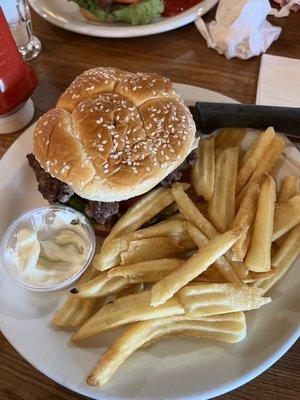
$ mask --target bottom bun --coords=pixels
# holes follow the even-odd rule
[[[92,21],[99,22],[98,18],[94,15],[88,11],[83,8],[80,7],[80,10],[83,16],[87,19]]]

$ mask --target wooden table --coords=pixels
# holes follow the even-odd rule
[[[36,108],[35,119],[54,105],[59,95],[76,76],[86,69],[96,66],[113,66],[134,71],[153,71],[167,76],[175,81],[196,85],[219,92],[245,103],[253,103],[255,99],[260,58],[256,57],[247,61],[229,60],[208,49],[193,24],[174,31],[151,37],[115,40],[86,37],[57,28],[49,24],[33,13],[33,24],[36,35],[41,39],[43,46],[42,54],[31,63],[39,79],[39,85],[33,97]],[[69,400],[85,398],[64,388],[47,378],[26,362],[1,335],[0,340],[0,400]],[[300,398],[299,381],[299,361],[300,347],[298,343],[279,361],[265,373],[246,385],[219,398],[225,400],[271,400],[293,400]],[[267,53],[294,58],[300,58],[300,15],[293,13],[290,17],[282,19],[270,19],[273,23],[282,27],[283,31],[279,39]],[[0,157],[4,153],[19,135],[19,134],[0,136]],[[207,21],[214,15],[213,11],[206,16]]]

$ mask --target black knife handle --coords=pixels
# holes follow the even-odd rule
[[[218,129],[228,127],[244,127],[258,129],[265,129],[272,125],[277,132],[285,133],[298,138],[300,137],[300,108],[250,105],[242,104],[221,103],[197,102],[195,107],[190,107],[198,130],[205,134],[209,134]]]

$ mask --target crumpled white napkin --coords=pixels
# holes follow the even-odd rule
[[[215,20],[206,25],[200,16],[195,21],[196,26],[205,39],[208,46],[218,51],[219,54],[223,54],[229,59],[235,57],[242,59],[247,59],[265,52],[273,41],[277,40],[281,32],[281,28],[271,25],[266,19],[271,9],[270,4],[268,0],[220,0],[218,8],[216,13]]]
[[[291,10],[296,11],[300,10],[300,0],[273,0],[276,2],[281,5],[282,8],[279,10],[274,9],[274,8],[270,11],[270,15],[273,15],[277,17],[285,17],[289,15],[290,11]]]

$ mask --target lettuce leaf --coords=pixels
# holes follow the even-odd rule
[[[103,9],[93,2],[93,0],[69,0],[67,1],[72,1],[79,5],[82,8],[88,11],[94,15],[98,18],[100,22],[109,22],[114,21],[113,16],[107,11]]]
[[[164,10],[164,5],[162,0],[145,0],[138,3],[133,4],[119,7],[119,8],[112,11],[116,21],[122,21],[132,25],[142,25],[150,23],[154,19],[159,16]]]
[[[163,12],[164,8],[163,0],[144,0],[138,3],[133,4],[129,5],[121,5],[115,4],[111,10],[107,11],[103,9],[93,2],[93,0],[68,0],[73,1],[83,8],[90,12],[94,15],[102,22],[108,22],[119,21],[126,22],[131,25],[142,25],[150,23],[154,19],[159,16]]]

